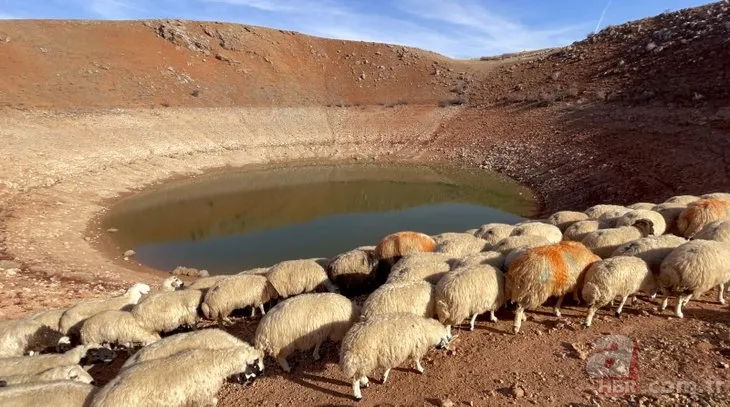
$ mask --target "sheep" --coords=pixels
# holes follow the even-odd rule
[[[475,233],[479,230],[475,228],[473,229],[469,229],[463,232],[465,233],[473,235],[475,235]]]
[[[33,407],[38,406],[71,407],[87,406],[92,397],[98,389],[94,385],[79,382],[64,380],[59,381],[21,384],[5,388],[0,388],[0,404],[4,407]]]
[[[38,321],[30,319],[24,320],[16,320],[0,321],[0,358],[4,357],[21,356],[30,352],[40,352],[67,342],[69,338],[64,336],[59,332]]]
[[[119,310],[138,303],[142,296],[149,293],[150,288],[147,284],[137,283],[132,286],[122,295],[116,297],[103,299],[95,299],[81,302],[71,307],[64,312],[60,320],[59,325],[62,333],[76,336],[80,327],[84,320],[100,312],[110,310]]]
[[[559,228],[563,232],[570,226],[576,222],[586,220],[588,219],[588,215],[583,212],[573,211],[559,211],[549,216],[548,221],[551,224]]]
[[[475,236],[487,241],[487,243],[491,245],[496,245],[500,241],[508,237],[511,233],[515,226],[511,225],[502,223],[490,223],[481,226],[474,234]]]
[[[397,262],[400,258],[408,254],[422,252],[433,252],[436,246],[435,240],[430,236],[419,232],[409,231],[401,231],[385,236],[377,245],[375,249],[378,259],[386,265],[391,266]]]
[[[432,236],[436,242],[436,246],[432,252],[442,253],[456,257],[461,257],[480,252],[489,244],[484,240],[467,233],[444,233]]]
[[[304,259],[302,260],[293,260],[280,262],[271,268],[266,277],[281,298],[285,298],[300,294],[317,290],[322,287],[331,292],[335,292],[339,289],[329,280],[326,270],[316,261],[312,259]]]
[[[689,204],[686,209],[682,211],[677,221],[677,225],[680,235],[686,238],[691,238],[706,225],[714,221],[730,219],[730,201],[715,199],[702,199]]]
[[[327,273],[331,281],[338,286],[343,294],[352,295],[357,295],[369,292],[382,283],[387,276],[385,272],[379,272],[377,255],[374,250],[367,250],[355,249],[340,254],[334,257],[329,263],[326,268]]]
[[[441,323],[431,318],[426,318],[408,313],[393,313],[378,315],[353,325],[343,339],[340,348],[340,367],[345,377],[352,380],[353,397],[357,400],[362,399],[360,386],[369,387],[368,375],[379,369],[384,368],[382,383],[386,383],[391,369],[403,364],[410,359],[414,361],[418,372],[422,374],[424,370],[420,362],[422,358],[432,346],[441,349],[447,348],[453,338]]]
[[[61,366],[82,364],[83,365],[102,363],[110,363],[116,356],[115,352],[109,349],[101,347],[97,345],[80,345],[62,354],[44,354],[32,356],[25,356],[5,358],[0,359],[0,377],[16,375],[24,375],[37,374],[49,369]]]
[[[192,349],[177,353],[165,358],[149,360],[126,368],[95,394],[90,405],[91,407],[142,406],[172,406],[217,405],[215,396],[227,378],[234,377],[240,382],[255,378],[263,369],[263,361],[260,353],[247,346],[238,346],[216,349]]]
[[[616,221],[615,227],[630,226],[634,224],[637,220],[642,219],[649,220],[652,224],[654,233],[653,234],[657,236],[665,234],[666,228],[666,223],[663,216],[659,213],[651,210],[633,210],[626,213]]]
[[[127,311],[112,310],[99,313],[86,320],[80,329],[80,339],[82,344],[117,344],[129,349],[138,345],[145,346],[162,339],[157,332],[144,329],[131,312]]]
[[[725,304],[723,296],[724,284],[730,280],[730,244],[708,240],[693,240],[682,245],[673,250],[662,262],[660,268],[660,273],[657,279],[659,288],[665,296],[661,309],[666,307],[667,299],[670,294],[677,294],[678,297],[674,315],[683,319],[682,307],[694,296],[699,296],[714,287],[719,286],[718,302]]]
[[[438,320],[447,326],[447,330],[451,335],[451,326],[461,324],[465,319],[470,317],[470,330],[474,330],[475,320],[478,315],[490,311],[490,321],[497,322],[494,312],[504,304],[504,276],[501,270],[489,265],[477,265],[456,269],[449,273],[440,280],[435,289],[435,303]]]
[[[161,332],[171,332],[182,326],[194,327],[200,318],[199,317],[198,311],[203,295],[202,291],[193,289],[184,290],[169,292],[160,292],[149,296],[131,309],[132,314],[142,328],[148,331]]]
[[[333,293],[315,293],[313,294],[303,294],[283,301],[273,307],[261,320],[256,330],[254,342],[256,348],[274,357],[285,372],[290,372],[291,369],[286,359],[293,351],[314,348],[312,356],[315,361],[320,359],[319,351],[321,344],[328,339],[334,342],[339,342],[346,332],[359,317],[360,309],[347,298],[339,294]]]
[[[684,238],[672,235],[662,235],[660,236],[650,236],[633,240],[618,247],[612,252],[610,257],[625,256],[632,256],[640,258],[646,262],[650,270],[656,274],[659,273],[661,263],[668,254],[675,248],[687,242]]]
[[[182,280],[176,276],[170,276],[162,281],[160,285],[160,291],[173,291],[184,288],[184,284]]]
[[[228,277],[229,276],[223,275],[213,276],[199,278],[197,279],[189,285],[188,285],[186,289],[191,290],[197,290],[201,291],[205,293],[218,282]]]
[[[578,221],[567,227],[563,234],[563,240],[577,241],[581,241],[587,234],[598,230],[607,227],[607,222],[590,219],[588,220]]]
[[[677,195],[679,196],[675,196],[671,197],[664,201],[664,203],[671,204],[678,204],[687,205],[693,202],[697,201],[701,199],[699,196],[691,195]]]
[[[626,207],[633,210],[652,210],[656,205],[655,203],[645,202],[639,202],[629,205],[626,206]]]
[[[624,256],[618,256],[598,261],[592,264],[586,272],[583,287],[581,293],[583,298],[589,307],[584,324],[585,328],[591,326],[593,318],[597,310],[612,302],[617,295],[622,299],[615,312],[616,317],[620,317],[624,304],[629,296],[640,291],[648,293],[656,289],[656,282],[653,274],[645,261],[638,257]]]
[[[270,267],[257,267],[259,268],[255,268],[242,271],[236,274],[239,275],[266,275],[270,269]]]
[[[425,317],[432,317],[436,315],[434,297],[434,285],[426,281],[402,281],[400,282],[386,283],[371,293],[365,301],[362,308],[361,315],[361,319],[366,319],[380,314],[402,312],[408,312]]]
[[[24,375],[16,375],[3,377],[7,385],[14,385],[26,383],[51,382],[62,380],[66,380],[90,384],[94,383],[93,377],[79,365],[65,365],[52,368],[36,374]]]
[[[26,319],[36,320],[40,322],[52,329],[60,332],[60,320],[63,314],[68,308],[59,308],[38,312],[31,315]]]
[[[479,253],[473,254],[462,258],[455,261],[453,268],[466,267],[474,265],[479,265],[486,264],[501,269],[504,265],[505,257],[502,253],[495,251],[487,251]]]
[[[687,205],[679,203],[662,203],[653,207],[652,211],[659,213],[664,218],[666,227],[665,233],[669,234],[680,235],[677,225],[677,221],[681,213],[686,209]]]
[[[588,233],[580,242],[590,249],[596,254],[602,258],[607,258],[620,246],[631,241],[654,234],[652,222],[647,219],[638,219],[630,226],[625,226],[607,229],[603,229],[593,232]]]
[[[551,224],[547,224],[538,222],[530,222],[516,225],[510,236],[535,236],[544,237],[549,243],[559,243],[562,239],[562,232],[558,227]]]
[[[255,316],[256,307],[261,310],[263,316],[265,313],[264,304],[277,297],[277,293],[265,275],[250,275],[235,275],[222,280],[207,291],[201,304],[200,308],[204,317],[211,320],[217,320],[220,325],[224,323],[232,323],[228,318],[232,311],[249,306],[251,307],[251,317]]]
[[[725,220],[723,221],[715,221],[708,224],[703,227],[698,233],[693,236],[693,239],[712,240],[726,243],[730,243],[730,220]]]
[[[730,193],[723,193],[718,192],[714,193],[711,193],[705,194],[700,197],[703,199],[717,199],[726,201],[730,201]]]
[[[511,236],[504,239],[495,245],[493,250],[501,253],[507,256],[513,249],[538,247],[540,246],[549,245],[550,243],[545,237],[541,236],[524,235],[522,236]]]
[[[515,314],[514,329],[516,335],[519,331],[524,317],[524,311],[532,309],[544,303],[549,297],[554,296],[559,297],[554,309],[555,316],[561,317],[559,309],[565,294],[572,291],[576,299],[579,293],[585,271],[591,264],[601,259],[580,242],[564,241],[556,244],[529,249],[511,265],[505,277],[505,299],[515,302],[517,306]]]
[[[599,204],[588,208],[583,212],[590,218],[588,219],[610,221],[619,217],[632,209],[630,209],[620,205],[603,204]]]
[[[402,257],[391,269],[388,277],[385,283],[390,283],[402,281],[412,281],[425,280],[435,285],[441,277],[451,270],[452,264],[455,260],[450,256],[445,254],[427,252],[429,253],[413,253]]]
[[[255,350],[245,342],[220,329],[214,328],[210,328],[191,332],[181,333],[169,336],[142,348],[126,360],[122,367],[124,369],[130,366],[154,359],[162,359],[181,352],[192,349],[216,349],[240,346],[249,346],[253,352]],[[260,355],[263,360],[263,352]]]

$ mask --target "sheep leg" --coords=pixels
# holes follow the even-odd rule
[[[261,313],[262,316],[266,314],[265,311],[264,303],[259,306]]]
[[[416,369],[419,373],[423,374],[424,373],[424,369],[421,364],[421,361],[418,359],[414,359],[416,365]]]
[[[718,302],[723,305],[725,304],[724,295],[724,290],[725,284],[723,283],[719,285],[718,298]]]
[[[362,396],[360,388],[360,379],[356,378],[355,378],[352,383],[353,395],[356,400],[361,400]]]
[[[285,357],[280,357],[276,359],[278,360],[277,361],[283,370],[288,373],[291,372],[291,369]]]
[[[683,304],[683,297],[680,293],[680,295],[678,295],[677,301],[675,309],[675,315],[679,318],[683,318],[682,308]]]
[[[475,321],[477,317],[478,313],[477,315],[476,313],[472,315],[470,322],[470,331],[473,331],[475,328]]]
[[[321,343],[317,343],[315,346],[314,350],[312,355],[314,360],[317,361],[320,359],[320,354],[319,354]]]
[[[578,305],[581,303],[580,298],[580,293],[578,288],[577,287],[573,290],[572,295],[573,299],[576,304]]]
[[[597,307],[594,305],[589,308],[586,318],[585,322],[583,324],[585,328],[589,327],[592,325],[592,321],[597,310]]]
[[[564,297],[565,296],[560,296],[557,301],[554,308],[554,314],[559,318],[562,316],[559,308],[562,304]]]
[[[515,312],[515,316],[513,330],[514,334],[518,334],[523,320],[524,314],[524,308],[520,305],[518,305],[516,310]]]
[[[251,307],[251,311],[250,316],[251,318],[255,317],[256,309],[255,307]]]
[[[386,383],[391,369],[389,368],[387,369],[386,369],[383,375],[382,384],[384,384]]]
[[[634,294],[632,297],[631,305],[634,306],[637,300],[637,295]]]
[[[625,304],[628,298],[628,295],[627,295],[623,297],[615,313],[616,317],[619,318],[620,318],[622,311],[623,307]]]
[[[664,294],[664,298],[659,310],[662,311],[664,311],[667,307],[668,306],[669,294]]]
[[[690,300],[693,296],[693,294],[690,294],[685,297],[683,302],[683,306],[687,306],[686,305]]]
[[[446,326],[448,337],[451,337],[452,336],[451,329],[451,325],[448,325]]]
[[[359,381],[361,386],[367,388],[369,387],[369,380],[367,376],[362,376]]]
[[[493,310],[491,311],[490,312],[490,321],[493,322],[497,322],[498,320],[498,319],[495,315],[495,311]]]
[[[658,293],[658,291],[659,290],[655,289],[651,292],[650,297],[651,299],[655,299]]]

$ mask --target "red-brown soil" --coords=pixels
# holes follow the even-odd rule
[[[70,305],[83,298],[112,295],[136,279],[156,283],[165,275],[98,251],[104,231],[88,226],[116,197],[168,179],[221,167],[301,159],[458,160],[500,171],[533,188],[541,200],[539,217],[560,209],[580,209],[601,202],[661,201],[672,195],[730,191],[730,4],[723,2],[614,27],[565,48],[481,61],[452,60],[432,53],[399,46],[320,39],[290,32],[228,24],[166,21],[132,22],[0,21],[0,156],[0,269],[0,311],[0,318],[16,318],[41,309]],[[590,330],[579,327],[585,309],[568,304],[561,321],[550,315],[548,306],[532,313],[519,337],[510,334],[512,312],[502,311],[496,324],[481,320],[475,332],[462,332],[451,353],[433,352],[421,376],[405,366],[394,371],[386,387],[373,382],[360,405],[503,405],[730,405],[728,310],[711,293],[689,303],[682,321],[654,311],[655,301],[644,297],[619,320],[604,311]],[[269,360],[266,375],[249,387],[226,383],[219,396],[221,405],[353,405],[349,387],[338,370],[336,347],[331,344],[318,364],[306,357],[294,358],[294,374],[284,374]],[[587,375],[579,352],[604,333],[623,334],[638,342],[639,395],[597,395],[598,382]],[[723,391],[657,394],[657,382],[722,380]],[[256,322],[241,321],[231,329],[249,341]],[[102,384],[114,369],[94,373]]]

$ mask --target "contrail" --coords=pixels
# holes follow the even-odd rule
[[[606,5],[602,12],[595,29],[593,33],[597,33],[602,22],[604,18],[606,13],[612,2],[612,0],[609,0]]]

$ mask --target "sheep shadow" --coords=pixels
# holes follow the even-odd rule
[[[299,373],[288,377],[289,380],[304,387],[323,393],[330,396],[339,398],[352,399],[352,395],[348,393],[339,392],[325,387],[321,385],[323,383],[341,386],[349,389],[351,384],[344,381],[306,373]]]

